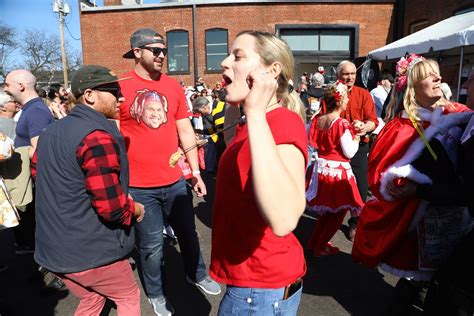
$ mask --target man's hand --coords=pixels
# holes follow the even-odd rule
[[[141,222],[144,217],[145,213],[144,205],[140,203],[136,202],[134,202],[134,217],[136,221],[137,222]]]
[[[205,196],[207,193],[206,185],[205,184],[201,177],[201,175],[193,175],[192,183],[193,185],[193,189],[194,191],[197,195],[199,197]]]

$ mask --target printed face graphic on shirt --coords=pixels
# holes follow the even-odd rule
[[[167,122],[167,113],[168,109],[167,102],[166,98],[155,91],[145,89],[143,90],[137,91],[137,94],[130,108],[130,114],[132,118],[136,120],[139,125],[142,121],[150,128],[157,129],[163,124]]]

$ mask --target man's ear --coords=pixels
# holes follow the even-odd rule
[[[19,83],[20,87],[20,91],[22,92],[26,90],[25,85],[23,83]]]
[[[83,94],[83,98],[86,104],[93,105],[95,102],[95,95],[93,94],[93,90],[89,89],[86,89]]]
[[[135,58],[141,58],[141,49],[139,48],[133,48],[133,51]]]

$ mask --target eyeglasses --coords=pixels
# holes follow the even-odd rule
[[[103,92],[107,92],[111,93],[118,101],[122,96],[121,89],[119,86],[115,87],[99,86],[91,89]]]
[[[153,55],[157,57],[161,55],[162,52],[164,56],[166,56],[168,52],[168,48],[154,47],[142,46],[141,49],[145,49],[148,50],[153,53]]]

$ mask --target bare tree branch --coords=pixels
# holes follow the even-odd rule
[[[16,35],[15,29],[9,26],[4,24],[3,21],[0,21],[0,77],[4,78],[9,71],[14,68],[13,63],[10,58],[17,47],[15,39]]]

